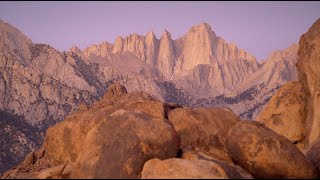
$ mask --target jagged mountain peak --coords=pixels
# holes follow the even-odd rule
[[[123,49],[123,38],[121,36],[117,36],[115,40],[114,45],[112,52],[113,53],[121,52]]]
[[[152,38],[156,38],[156,36],[153,31],[148,32],[145,36],[146,38],[151,37]]]
[[[135,38],[143,37],[143,35],[140,35],[136,33],[131,33],[133,34],[130,34],[123,39],[134,37]]]
[[[113,45],[107,41],[104,41],[99,44],[94,44],[90,46],[104,46]]]
[[[171,39],[171,33],[167,30],[165,29],[163,33],[162,32],[162,37],[165,37]]]
[[[199,24],[191,27],[189,31],[189,32],[204,31],[211,32],[212,30],[211,26],[207,23],[205,22],[203,22]]]
[[[118,36],[115,38],[115,42],[122,40],[123,40],[123,37],[122,36]]]
[[[294,43],[292,45],[285,49],[285,53],[288,54],[292,54],[296,55],[299,47],[299,44],[295,43]]]
[[[173,40],[170,33],[166,28],[163,32],[160,39],[156,39],[154,32],[149,32],[144,35],[139,35],[135,32],[124,37],[118,36],[113,46],[104,46],[105,54],[101,55],[99,48],[94,45],[92,53],[98,56],[104,56],[108,54],[125,52],[130,53],[135,56],[140,60],[158,69],[163,76],[168,79],[178,79],[189,74],[191,79],[197,79],[199,77],[195,72],[198,65],[206,65],[208,68],[204,74],[210,76],[204,81],[218,80],[216,81],[208,82],[206,86],[199,86],[203,91],[207,95],[215,96],[217,92],[224,92],[225,89],[232,90],[240,83],[243,82],[247,75],[251,74],[261,67],[254,56],[244,50],[237,47],[235,43],[229,43],[221,37],[216,36],[210,25],[206,21],[191,27],[188,32],[178,39]],[[195,89],[194,86],[198,86],[194,84],[189,89]],[[190,79],[188,80],[190,85]]]
[[[76,45],[72,46],[69,50],[70,52],[74,52],[74,53],[78,54],[82,52],[80,48],[77,46]]]
[[[296,60],[297,53],[299,46],[297,43],[293,43],[292,45],[284,49],[280,50],[278,50],[271,52],[266,61],[267,62],[271,63],[272,62],[286,60]],[[283,58],[285,57],[292,57],[290,58]]]
[[[89,57],[92,55],[100,56],[101,57],[105,57],[109,56],[112,51],[113,47],[113,45],[106,41],[103,42],[99,44],[98,45],[94,44],[84,49],[83,52],[84,56],[88,58]]]
[[[215,32],[214,32],[209,24],[205,22],[203,22],[199,24],[191,27],[187,33],[186,32],[185,36],[195,35],[199,36],[197,35],[202,34],[205,35],[201,37],[212,39],[210,40],[212,40],[217,37],[216,36]]]

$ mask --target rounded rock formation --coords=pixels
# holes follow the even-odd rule
[[[300,83],[296,81],[292,81],[294,82],[287,83],[281,87],[268,103],[263,110],[257,117],[257,121],[261,122],[274,131],[284,136],[292,142],[292,143],[297,144],[297,147],[303,148],[303,142],[306,135],[305,125],[306,109],[306,95]]]
[[[71,177],[78,178],[140,178],[140,174],[144,163],[151,158],[158,158],[163,159],[175,157],[178,151],[178,140],[174,129],[164,118],[154,118],[144,113],[126,111],[121,109],[106,117],[89,132],[86,137],[83,149],[80,153]]]
[[[299,48],[298,53],[299,57],[297,62],[298,78],[302,85],[308,96],[307,103],[307,115],[306,119],[308,135],[307,137],[308,143],[311,147],[320,135],[320,108],[319,110],[320,102],[320,42],[320,17],[310,28],[306,33],[301,36],[299,44]]]
[[[213,162],[204,160],[189,160],[183,159],[174,158],[168,159],[162,161],[158,159],[152,159],[146,162],[144,165],[142,173],[142,179],[177,179],[175,178],[184,179],[198,178],[217,179],[227,179],[229,178],[225,171],[217,164]]]
[[[180,149],[195,149],[199,148],[204,150],[212,156],[223,160],[230,161],[230,158],[228,156],[226,144],[226,139],[229,128],[230,128],[240,120],[232,111],[225,109],[218,109],[200,108],[196,109],[188,108],[177,108],[168,112],[168,118],[172,123],[180,138]]]
[[[259,122],[251,121],[242,121],[233,126],[229,131],[227,141],[229,154],[234,163],[241,166],[256,178],[316,178],[317,176],[315,167],[306,158],[288,139],[276,133]]]
[[[253,176],[239,166],[216,159],[200,151],[186,151],[188,152],[183,152],[182,157],[182,159],[195,160],[204,160],[213,162],[219,165],[225,171],[229,178],[234,179],[253,179]]]

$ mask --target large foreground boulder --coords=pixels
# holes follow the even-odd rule
[[[228,162],[216,159],[210,156],[203,152],[199,151],[186,151],[188,152],[183,152],[182,157],[182,159],[195,160],[204,160],[213,162],[217,164],[225,171],[229,178],[234,179],[253,179],[253,176],[246,171],[242,168],[241,167]]]
[[[130,111],[135,111],[145,113],[154,118],[158,118],[163,119],[165,113],[164,106],[163,102],[153,101],[129,101],[122,104],[117,104],[113,106],[102,106],[99,108],[95,107],[84,111],[78,112],[68,116],[65,120],[48,129],[46,136],[45,145],[47,152],[48,158],[51,164],[56,165],[63,163],[71,163],[75,162],[79,154],[83,149],[86,137],[90,130],[98,124],[105,120],[108,115],[119,109]],[[166,123],[170,124],[169,122]]]
[[[146,162],[143,168],[142,175],[142,179],[177,179],[175,178],[182,179],[200,178],[215,179],[227,179],[229,178],[227,174],[224,170],[220,165],[210,161],[202,160],[192,160],[173,158],[171,159],[167,159],[162,161],[158,159],[152,159]]]
[[[128,111],[140,112],[145,113],[152,117],[163,119],[166,115],[166,106],[164,103],[155,100],[147,94],[142,92],[134,92],[127,94],[126,90],[117,83],[111,86],[102,99],[94,103],[94,105],[88,109],[77,112],[70,115],[63,121],[48,129],[46,135],[45,143],[44,145],[46,149],[47,158],[52,165],[58,165],[64,163],[74,163],[77,159],[79,154],[83,149],[86,137],[93,127],[105,120],[108,115],[120,109]],[[123,129],[117,129],[120,131]]]
[[[297,63],[298,78],[308,96],[307,101],[307,110],[306,125],[308,134],[307,135],[308,144],[311,146],[317,140],[320,135],[320,72],[320,27],[320,19],[318,19],[310,28],[306,33],[301,36],[299,44],[299,48],[298,53],[299,57]]]
[[[135,92],[128,94],[118,85],[114,85],[101,100],[94,104],[91,108],[72,114],[62,122],[48,129],[45,142],[46,156],[51,165],[57,165],[70,163],[74,166],[71,176],[75,178],[139,178],[144,162],[152,158],[157,158],[164,159],[178,156],[179,140],[174,128],[168,120],[164,118],[166,115],[166,108],[164,103],[155,100],[147,94]]]
[[[303,89],[301,84],[297,81],[293,81],[285,84],[279,89],[267,104],[261,113],[257,117],[257,121],[261,122],[274,131],[284,136],[300,148],[304,148],[304,141],[306,134],[305,124],[306,110],[306,95]]]
[[[229,131],[227,143],[230,156],[234,162],[236,164],[241,166],[256,178],[316,178],[317,176],[316,170],[310,161],[308,161],[304,155],[286,138],[276,133],[259,122],[251,121],[242,121],[233,126]]]
[[[187,108],[177,108],[169,111],[168,116],[169,119],[172,123],[180,138],[180,148],[183,150],[191,150],[200,149],[205,151],[210,154],[210,155],[222,160],[231,161],[228,155],[226,143],[226,139],[229,129],[235,124],[240,121],[239,117],[231,111],[227,109],[200,108],[197,109]]]
[[[173,127],[164,118],[160,119],[154,118],[144,113],[126,111],[121,109],[106,117],[87,134],[83,148],[84,150],[80,152],[79,157],[76,163],[75,169],[72,174],[72,177],[79,178],[139,178],[144,163],[148,160],[156,157],[162,159],[173,157],[176,157],[178,150],[178,139]]]

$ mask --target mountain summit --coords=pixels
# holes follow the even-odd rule
[[[159,40],[151,31],[145,35],[139,35],[135,33],[131,34],[126,37],[117,37],[113,45],[108,44],[92,45],[86,49],[91,49],[90,53],[86,53],[86,56],[89,60],[91,55],[103,57],[106,57],[112,53],[120,53],[129,52],[143,62],[158,69],[162,77],[167,80],[171,80],[179,86],[185,89],[192,94],[196,94],[200,97],[216,96],[221,94],[221,92],[233,92],[237,86],[242,83],[246,76],[258,70],[259,64],[254,56],[232,44],[226,42],[223,38],[216,36],[212,29],[208,23],[201,23],[201,24],[191,27],[187,33],[178,39],[173,40],[169,31],[164,31]],[[202,79],[199,83],[200,76],[209,78]],[[201,75],[197,73],[201,67]]]

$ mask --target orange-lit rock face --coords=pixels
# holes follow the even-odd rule
[[[319,110],[320,104],[320,73],[319,75],[320,67],[320,30],[319,32],[320,24],[320,19],[318,19],[306,33],[302,35],[299,44],[299,52],[298,50],[299,57],[297,65],[298,75],[299,80],[302,84],[308,96],[307,109],[307,119],[306,119],[308,126],[307,126],[309,134],[308,135],[309,144],[312,145],[319,136],[320,134],[320,108]]]

